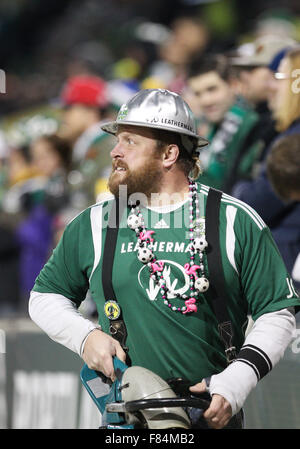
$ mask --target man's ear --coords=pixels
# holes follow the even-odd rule
[[[168,144],[166,148],[164,153],[163,154],[163,166],[168,169],[172,167],[176,162],[179,156],[179,149],[177,145],[175,144]]]

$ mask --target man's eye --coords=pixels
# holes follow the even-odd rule
[[[129,138],[127,140],[128,144],[132,145],[133,144],[135,143],[133,139]]]
[[[202,94],[202,92],[198,91],[194,91],[194,95],[197,97],[200,97]]]
[[[211,93],[217,90],[217,87],[215,86],[211,86],[206,90]]]

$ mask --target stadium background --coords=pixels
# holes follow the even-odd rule
[[[0,68],[5,73],[5,92],[0,92],[0,109],[1,131],[15,143],[28,140],[44,126],[54,126],[59,115],[59,92],[67,76],[80,72],[81,68],[111,80],[122,80],[125,84],[134,77],[142,86],[147,78],[147,70],[155,57],[155,49],[164,33],[168,32],[174,20],[179,17],[189,15],[199,15],[209,33],[209,44],[213,51],[226,52],[247,40],[261,24],[275,17],[280,17],[293,28],[296,38],[300,40],[300,1],[287,0],[283,1],[202,0],[43,0],[1,0],[0,7]],[[79,373],[82,363],[78,357],[48,339],[29,319],[24,306],[23,311],[2,307],[0,317],[0,428],[96,428],[99,422],[97,410],[80,386]],[[246,401],[246,428],[293,429],[300,428],[300,327],[299,323],[296,338],[287,350],[283,360],[258,386]]]

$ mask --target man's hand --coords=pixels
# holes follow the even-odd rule
[[[227,425],[232,416],[232,412],[230,403],[222,396],[217,394],[213,394],[211,402],[209,408],[204,412],[203,416],[206,420],[209,426],[215,429],[220,429]],[[190,387],[190,391],[193,393],[201,393],[206,391],[205,381],[201,382]]]
[[[119,342],[99,329],[96,329],[90,333],[87,338],[84,346],[84,350],[82,356],[83,359],[90,369],[96,370],[102,372],[105,376],[110,378],[113,382],[115,380],[115,376],[112,357],[115,356],[125,363],[126,355]]]

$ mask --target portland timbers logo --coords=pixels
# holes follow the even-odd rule
[[[184,267],[177,263],[173,261],[169,260],[161,260],[164,262],[164,266],[163,275],[166,282],[166,286],[175,294],[169,296],[170,299],[175,298],[177,293],[181,295],[187,292],[189,288],[189,276],[184,272]],[[159,294],[161,287],[155,283],[153,279],[149,275],[147,268],[147,264],[140,269],[138,276],[138,280],[139,284],[146,292],[148,296],[151,301],[157,300],[159,298]]]
[[[128,113],[128,109],[126,104],[123,104],[120,109],[118,115],[117,119],[119,120],[123,120],[126,117]]]

